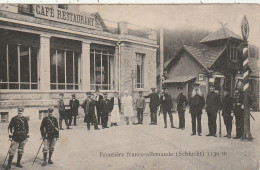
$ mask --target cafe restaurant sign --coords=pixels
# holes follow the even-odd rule
[[[37,17],[50,20],[61,22],[74,25],[86,27],[95,29],[99,29],[100,27],[101,26],[97,24],[100,23],[96,21],[94,16],[89,14],[84,14],[72,12],[68,10],[58,8],[54,6],[48,5],[35,5],[34,12],[35,17]]]

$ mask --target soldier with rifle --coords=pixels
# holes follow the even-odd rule
[[[21,164],[21,159],[24,152],[24,147],[29,137],[28,132],[29,134],[29,127],[27,119],[23,116],[22,115],[24,111],[24,109],[22,108],[18,108],[18,115],[12,118],[10,123],[8,127],[9,135],[9,137],[11,141],[11,145],[9,151],[9,155],[8,164],[6,168],[4,169],[11,169],[11,164],[14,156],[18,148],[18,153],[17,162],[16,166],[20,168],[24,168],[23,167]]]
[[[43,153],[44,162],[43,162],[42,166],[46,166],[47,164],[47,155],[49,151],[49,157],[48,162],[49,164],[53,164],[52,157],[52,155],[54,151],[54,147],[56,142],[59,138],[59,132],[58,123],[57,119],[53,116],[52,115],[53,110],[54,109],[50,108],[48,110],[48,116],[43,119],[40,128],[41,134],[43,141],[44,144]]]

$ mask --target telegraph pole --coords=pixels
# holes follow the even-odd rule
[[[163,43],[163,39],[164,33],[163,33],[164,31],[162,27],[160,29],[160,94],[161,94],[163,86],[163,81],[162,83],[164,68],[164,53],[163,55],[164,50],[163,45],[164,45]]]
[[[243,80],[244,88],[243,86],[244,97],[243,101],[244,107],[244,130],[242,138],[242,140],[247,140],[251,141],[253,139],[250,130],[250,112],[248,99],[249,93],[249,71],[248,60],[249,54],[248,41],[247,41],[249,34],[249,25],[246,16],[244,16],[244,17],[241,24],[241,29],[243,38],[245,42],[244,44],[243,53]]]

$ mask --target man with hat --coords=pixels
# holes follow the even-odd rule
[[[217,113],[220,108],[220,98],[218,94],[214,91],[215,89],[213,84],[211,84],[209,88],[209,93],[207,94],[206,103],[206,110],[208,117],[208,122],[209,134],[205,136],[212,136],[216,137],[217,125],[216,126]]]
[[[101,100],[104,98],[102,97],[104,96],[100,95],[98,87],[96,90],[95,97],[95,104],[96,102],[95,106],[96,104],[97,118],[97,122],[100,126],[101,122],[101,108],[100,110],[101,104]]]
[[[18,108],[18,115],[12,118],[8,127],[9,137],[11,141],[11,145],[9,151],[9,155],[8,164],[6,168],[6,169],[10,169],[13,158],[18,148],[18,153],[17,162],[16,166],[20,168],[24,167],[21,164],[21,159],[24,152],[24,147],[29,137],[28,132],[29,134],[29,127],[27,119],[23,116],[22,115],[24,111],[24,109],[22,108]]]
[[[110,128],[107,125],[108,121],[108,117],[110,110],[111,112],[111,107],[110,100],[106,97],[108,97],[107,93],[103,93],[104,97],[101,101],[100,105],[101,115],[101,119],[102,129],[106,128]]]
[[[77,126],[76,119],[78,115],[79,102],[80,101],[76,99],[76,95],[74,94],[72,94],[72,98],[69,103],[70,107],[70,113],[69,124],[71,127],[72,120],[74,117],[74,126]]]
[[[94,125],[95,130],[99,130],[98,128],[95,112],[95,100],[92,98],[94,98],[93,94],[90,93],[92,92],[88,92],[86,93],[87,97],[83,102],[82,107],[84,110],[85,115],[84,122],[88,123],[87,124],[87,129],[90,130],[90,124],[93,119]]]
[[[149,102],[150,112],[151,121],[150,125],[157,125],[157,112],[159,105],[159,95],[155,92],[155,88],[151,88],[152,92],[153,93],[151,93],[147,96],[143,96],[146,98],[150,98],[150,104]]]
[[[196,83],[195,82],[194,87],[191,96],[189,104],[190,106],[190,112],[192,120],[192,132],[191,136],[196,135],[196,120],[197,122],[197,131],[199,136],[201,136],[202,129],[201,126],[201,118],[202,110],[205,105],[205,100],[203,95],[199,87],[200,84]]]
[[[243,89],[243,85],[241,82],[236,89],[234,96],[234,112],[236,123],[236,137],[233,138],[235,139],[240,139],[242,137],[244,129],[244,107],[243,100],[244,96]]]
[[[42,165],[42,166],[46,166],[47,164],[47,155],[49,151],[49,157],[48,162],[49,164],[53,164],[53,161],[51,160],[54,149],[55,144],[59,137],[59,130],[58,123],[57,119],[53,116],[52,117],[53,110],[54,109],[50,108],[48,110],[48,116],[47,116],[44,118],[43,119],[40,128],[41,134],[43,141],[44,146],[43,149],[43,155],[44,161]]]
[[[187,104],[187,99],[185,95],[183,93],[183,87],[179,86],[181,87],[178,87],[179,95],[177,97],[177,108],[179,120],[179,128],[177,129],[181,129],[184,130],[185,128],[185,112]]]
[[[62,93],[59,94],[59,99],[57,103],[58,103],[58,104],[57,108],[58,106],[59,116],[59,122],[60,130],[64,130],[62,127],[62,120],[64,120],[68,130],[69,129],[70,129],[68,121],[68,116],[65,110],[65,106],[63,98],[64,94]]]
[[[145,109],[146,105],[145,99],[142,95],[142,92],[140,91],[135,103],[136,103],[136,107],[137,115],[138,123],[136,124],[143,124],[143,113]]]
[[[173,106],[172,103],[172,99],[170,95],[168,93],[168,88],[165,87],[163,91],[163,93],[160,98],[160,103],[163,114],[164,120],[164,124],[165,124],[164,128],[167,128],[167,112],[170,118],[171,126],[171,128],[175,128],[173,124],[173,120],[172,111],[171,111]]]
[[[233,98],[231,97],[229,89],[225,88],[224,91],[224,97],[222,101],[221,110],[222,108],[222,114],[224,121],[224,122],[226,126],[227,135],[223,136],[226,137],[231,138],[232,126],[232,122],[233,116],[232,118],[231,113],[233,110]]]

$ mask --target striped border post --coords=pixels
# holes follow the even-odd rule
[[[246,43],[244,48],[243,49],[243,85],[244,83],[243,90],[244,96],[243,100],[244,108],[244,130],[242,138],[242,140],[251,140],[253,139],[250,131],[250,117],[249,100],[249,69],[248,62],[249,52],[248,43]]]

